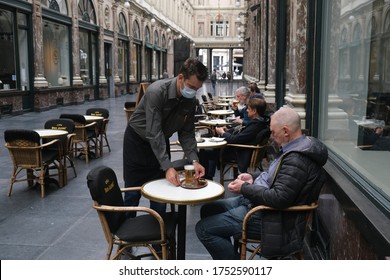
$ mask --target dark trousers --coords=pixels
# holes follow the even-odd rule
[[[123,150],[123,172],[125,187],[136,187],[141,186],[147,182],[165,177],[165,173],[161,168],[159,163],[153,152],[149,143],[141,138],[134,130],[131,126],[128,125],[125,132]],[[139,192],[126,192],[124,198],[124,202],[126,206],[138,206],[141,195]],[[164,213],[166,210],[166,204],[150,201],[150,208],[160,213]]]

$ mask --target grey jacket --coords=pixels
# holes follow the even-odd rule
[[[310,204],[318,199],[319,194],[324,178],[322,167],[326,162],[328,157],[327,149],[324,144],[315,138],[311,137],[307,137],[296,147],[283,154],[276,174],[270,188],[263,187],[252,184],[244,183],[241,190],[242,194],[255,206],[260,205],[264,205],[281,209],[296,205]],[[263,211],[261,215],[262,231],[261,239],[263,244],[262,255],[266,257],[272,257],[285,256],[302,249],[305,227],[305,214],[301,212]]]

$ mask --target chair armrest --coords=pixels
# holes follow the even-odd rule
[[[259,146],[261,145],[256,145],[240,144],[227,144],[227,146],[235,147],[244,148],[256,149],[260,149],[265,147],[268,145]]]
[[[165,223],[161,216],[154,210],[150,208],[146,207],[136,206],[119,206],[99,205],[95,200],[94,203],[93,208],[99,211],[110,212],[144,212],[149,214],[155,218],[158,221],[160,229],[161,238],[163,241],[166,237],[165,230]]]
[[[249,219],[253,214],[257,212],[266,210],[275,211],[286,211],[290,212],[307,211],[311,211],[319,207],[317,202],[313,202],[312,204],[308,205],[299,205],[293,206],[286,208],[279,209],[263,205],[260,205],[253,208],[247,213],[243,220],[242,229],[242,238],[246,240],[246,230]]]
[[[143,187],[139,186],[135,186],[137,187],[131,187],[123,188],[119,189],[122,191],[120,192],[126,192],[137,191],[141,191],[141,188]]]

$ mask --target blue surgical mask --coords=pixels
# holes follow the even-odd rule
[[[196,90],[192,89],[188,87],[184,86],[184,88],[182,89],[180,89],[180,91],[183,97],[190,99],[194,98],[196,95]]]

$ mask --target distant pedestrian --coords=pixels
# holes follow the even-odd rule
[[[162,75],[163,79],[165,79],[169,78],[169,75],[166,69],[164,69],[163,73],[163,77]]]
[[[215,68],[210,76],[210,79],[213,89],[214,96],[216,93],[216,89],[215,91],[217,77],[216,70]]]

